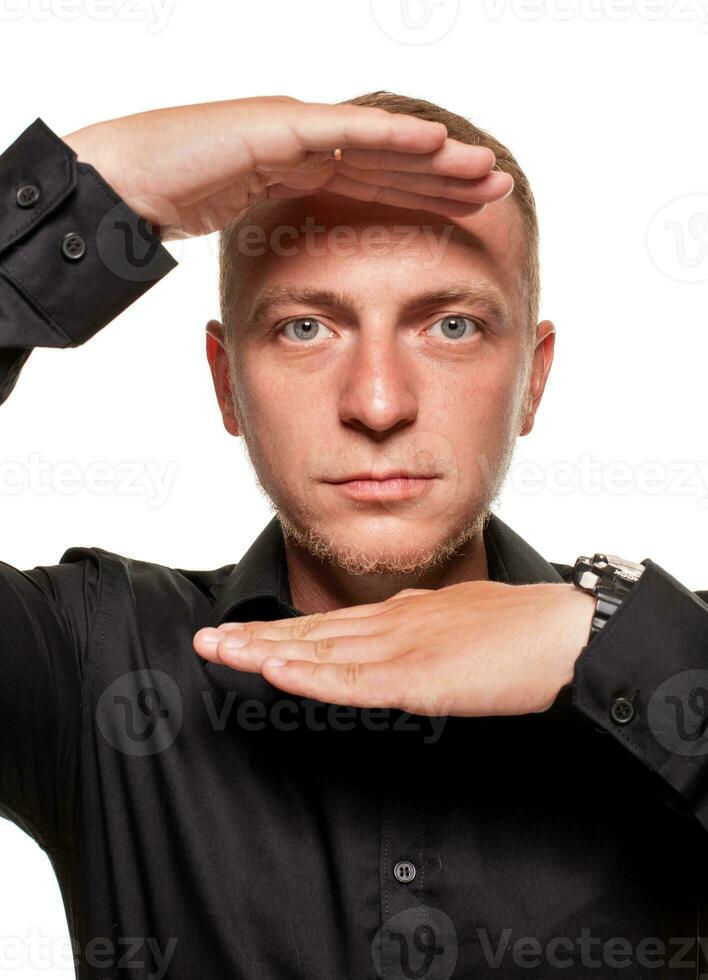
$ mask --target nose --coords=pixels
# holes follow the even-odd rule
[[[345,369],[340,405],[340,417],[343,423],[370,433],[385,434],[414,422],[418,413],[415,367],[393,332],[386,336],[375,335],[362,326]]]

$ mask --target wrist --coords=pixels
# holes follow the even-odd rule
[[[590,640],[591,628],[596,606],[595,596],[578,588],[570,582],[556,587],[564,592],[563,613],[561,624],[562,630],[561,649],[565,655],[561,661],[561,686],[572,683],[576,661]]]
[[[534,688],[535,711],[542,712],[551,708],[562,688],[573,683],[576,663],[588,641],[595,608],[594,597],[577,588],[570,582],[542,586],[549,590],[549,618],[539,631],[537,640],[540,647],[540,659],[538,668],[534,668],[534,678],[531,682]]]
[[[157,238],[164,240],[168,237],[165,232],[164,224],[167,215],[168,203],[157,195],[140,193],[128,174],[118,155],[113,148],[119,145],[119,133],[108,122],[94,124],[61,137],[62,141],[76,153],[78,163],[89,164],[99,176],[132,211],[147,221],[149,225],[149,231]],[[170,208],[170,214],[174,209]]]

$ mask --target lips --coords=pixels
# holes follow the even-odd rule
[[[326,481],[340,492],[351,499],[362,503],[366,502],[373,503],[404,501],[422,497],[430,490],[438,475],[416,474],[398,469],[383,473],[374,474],[364,471],[342,478]]]
[[[325,482],[336,484],[350,483],[359,481],[366,482],[384,482],[392,480],[423,480],[436,478],[439,474],[431,474],[427,473],[421,474],[413,473],[398,469],[383,473],[373,473],[369,471],[362,471],[345,477],[326,480]]]

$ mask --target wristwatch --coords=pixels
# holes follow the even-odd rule
[[[596,603],[588,643],[606,623],[638,581],[645,569],[644,564],[632,562],[614,555],[596,553],[591,557],[581,556],[576,559],[572,573],[572,582],[580,588],[596,597]]]

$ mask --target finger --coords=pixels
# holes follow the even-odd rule
[[[305,172],[292,171],[279,174],[280,180],[268,189],[268,196],[290,197],[280,188],[289,188],[296,191],[312,191],[325,187],[330,190],[335,179],[343,177],[373,186],[395,188],[428,197],[438,197],[476,203],[487,203],[504,198],[512,192],[514,184],[512,176],[502,171],[492,171],[480,177],[466,179],[420,173],[410,173],[392,170],[361,170],[342,162],[335,172],[331,169]],[[299,194],[291,196],[304,196]]]
[[[344,149],[360,149],[391,150],[406,153],[429,153],[438,149],[447,137],[447,129],[444,124],[422,119],[403,113],[394,113],[381,108],[349,105],[309,104],[304,111],[292,113],[292,131],[302,148],[308,150],[330,151],[337,147]]]
[[[452,176],[460,178],[479,178],[490,172],[497,161],[492,150],[486,147],[467,144],[453,138],[448,137],[440,148],[432,153],[415,155],[391,151],[349,149],[343,156],[339,166],[344,164],[365,170],[386,170],[424,173],[434,175]]]
[[[214,662],[221,662],[238,670],[259,671],[267,658],[273,656],[288,660],[304,660],[315,662],[345,663],[349,661],[360,662],[377,662],[389,659],[397,659],[394,639],[389,635],[383,634],[372,637],[346,636],[322,637],[310,640],[261,638],[244,641],[235,635],[225,635],[217,644],[213,651]],[[402,656],[404,652],[400,647],[397,656]]]
[[[488,203],[508,195],[513,188],[513,177],[500,171],[493,171],[483,177],[467,180],[451,177],[413,173],[405,173],[388,170],[376,170],[364,171],[342,163],[336,174],[368,184],[383,187],[390,187],[430,197],[446,198],[477,203]]]
[[[313,640],[339,636],[371,636],[384,631],[387,625],[382,616],[358,617],[348,619],[341,617],[330,617],[326,614],[314,614],[310,616],[295,617],[280,621],[259,623],[253,622],[242,624],[221,624],[219,630],[225,636],[233,636],[250,640],[263,639],[274,639]]]
[[[389,171],[453,177],[466,180],[483,178],[491,172],[498,173],[503,171],[492,171],[497,159],[492,150],[486,147],[467,144],[455,139],[447,138],[441,147],[434,152],[417,154],[382,150],[348,149],[340,161],[333,159],[331,151],[312,151],[298,164],[297,169],[259,164],[260,173],[268,173],[269,179],[278,178],[278,182],[289,183],[288,177],[306,170],[318,172],[353,167],[358,171]]]
[[[221,629],[205,628],[194,634],[193,645],[196,652],[206,660],[215,663],[225,663],[238,669],[259,670],[264,659],[269,656],[280,656],[324,661],[330,659],[338,661],[359,658],[363,661],[376,660],[403,655],[399,640],[397,645],[390,631],[367,635],[326,635],[306,639],[294,638],[286,635],[249,637],[246,633],[234,630],[226,632]]]
[[[303,660],[288,660],[283,664],[277,658],[263,662],[262,675],[274,686],[293,694],[330,703],[363,707],[381,707],[404,708],[411,701],[417,704],[415,686],[416,682],[404,665],[395,661],[367,662],[322,663]]]
[[[337,193],[356,199],[409,209],[429,211],[451,217],[461,217],[482,210],[485,203],[455,201],[445,198],[427,195],[392,187],[381,187],[377,185],[370,185],[358,180],[336,173],[324,187],[325,192]]]

